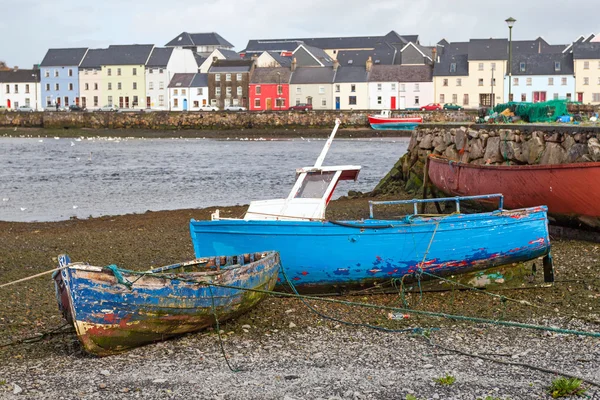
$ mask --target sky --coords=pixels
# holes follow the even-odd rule
[[[381,36],[393,30],[401,35],[418,34],[422,45],[434,44],[443,38],[449,41],[467,41],[471,38],[508,38],[508,29],[504,19],[513,16],[517,21],[513,29],[513,40],[535,39],[540,35],[551,44],[567,44],[581,36],[600,32],[600,21],[597,16],[599,9],[598,0],[576,0],[560,3],[543,0],[512,0],[492,1],[470,0],[318,0],[209,0],[95,0],[0,0],[0,61],[4,61],[10,66],[29,68],[41,62],[49,48],[82,47],[99,48],[114,44],[152,44],[163,46],[182,32],[217,32],[234,45],[236,51],[243,50],[250,39],[273,39],[307,37]]]

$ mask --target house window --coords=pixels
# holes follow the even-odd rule
[[[400,84],[400,92],[405,92],[406,90],[405,84]]]
[[[450,66],[450,71],[451,73],[456,72],[456,63],[451,63]]]
[[[163,69],[159,69],[159,74],[163,74]]]
[[[46,99],[46,104],[47,106],[51,106],[52,104],[51,96],[47,96]]]
[[[319,94],[324,94],[325,92],[325,87],[323,86],[319,86]]]
[[[17,94],[19,93],[18,89],[18,85],[16,83],[14,86],[14,93]]]
[[[592,101],[595,102],[600,102],[600,93],[593,93],[592,96]]]
[[[583,69],[589,69],[589,61],[584,61],[584,64]]]
[[[285,99],[281,98],[277,98],[276,101],[276,106],[280,109],[284,107],[285,107]]]
[[[151,80],[148,85],[149,85],[149,90],[153,90],[154,88],[153,82]]]
[[[60,90],[60,86],[59,83],[56,83],[55,86],[55,90],[58,91]]]
[[[420,85],[419,83],[415,83],[414,86],[414,90],[415,92],[419,92],[420,90]]]
[[[461,78],[457,78],[456,81],[456,86],[458,87],[462,86],[462,80]]]
[[[357,103],[356,96],[349,96],[349,105],[356,105]]]
[[[211,100],[210,99],[211,105],[215,106],[217,105],[217,101],[216,99],[212,99]]]
[[[296,94],[301,94],[301,87],[296,87]]]
[[[54,72],[54,77],[58,77],[59,75],[59,71],[55,69]]]
[[[518,86],[519,84],[519,78],[513,78],[513,84],[514,86]]]
[[[559,99],[559,95],[558,93],[554,93],[553,98],[554,100],[558,100]]]
[[[215,90],[215,94],[216,96],[220,96],[221,94],[221,89],[220,87],[216,87]]]
[[[181,89],[181,93],[184,97],[186,94],[186,89]]]
[[[561,66],[560,61],[559,63],[558,61],[554,63],[554,67],[555,71],[559,71],[561,70]]]
[[[199,108],[199,101],[193,101],[193,107],[195,108]]]
[[[113,98],[112,96],[108,96],[107,98],[108,106],[112,106],[113,104]]]
[[[243,92],[243,88],[240,86],[238,86],[236,90],[237,90],[236,92],[237,96],[242,96]],[[279,91],[278,89],[278,94],[282,94]]]
[[[160,81],[159,84],[159,90],[163,90],[164,88],[164,82]]]
[[[526,63],[524,62],[520,62],[520,72],[525,72],[526,70]]]
[[[549,77],[548,80],[548,84],[549,86],[553,86],[554,84],[554,79],[553,77]]]
[[[112,76],[112,70],[113,69],[109,68],[107,70],[107,76]]]
[[[121,68],[117,68],[117,76],[121,76]]]
[[[352,93],[356,92],[356,86],[355,84],[351,84],[351,91]],[[396,84],[394,83],[392,83],[392,90],[396,91]]]
[[[83,70],[85,75],[88,75],[89,73],[87,69],[85,69]]]
[[[173,95],[176,96],[178,96],[179,92],[178,89],[174,89],[173,91]]]
[[[255,93],[256,95],[260,95],[261,93],[261,87],[262,86],[259,85],[255,86]]]
[[[135,76],[137,75],[137,68],[133,68],[132,71],[132,75]]]
[[[137,82],[133,82],[133,90],[137,90]]]
[[[98,70],[94,69],[93,71],[93,75],[97,75]]]
[[[177,108],[178,106],[178,99],[176,98],[174,99],[173,100],[173,104],[174,108]]]
[[[444,94],[440,94],[439,98],[439,102],[441,103],[445,103],[445,96]]]
[[[215,74],[215,80],[216,82],[220,82],[220,74]]]
[[[71,92],[73,89],[73,83],[69,83],[68,88]]]
[[[98,90],[98,83],[94,83],[94,90]]]
[[[491,86],[495,86],[496,84],[496,79],[494,78],[492,79],[491,80]]]
[[[526,101],[526,93],[522,93],[524,94],[521,94],[521,101],[524,102]]]
[[[531,86],[532,84],[532,78],[527,78],[526,81],[527,86]]]
[[[73,71],[72,69],[68,69],[68,76],[71,77],[73,76]]]
[[[443,79],[443,86],[448,86],[448,79]]]
[[[483,86],[483,78],[479,78],[481,79],[478,79],[478,86]]]
[[[84,89],[87,90],[89,90],[89,83],[85,83],[84,85]]]
[[[229,74],[226,74],[226,79],[224,79],[228,82],[231,81],[231,74],[227,73]]]
[[[496,70],[496,64],[497,63],[493,62],[491,64],[491,70],[494,71]]]
[[[198,96],[202,96],[203,94],[203,88],[197,88],[197,94]]]
[[[335,86],[335,92],[338,93],[340,92],[340,86],[341,85],[337,84]]]
[[[458,96],[457,94],[453,94],[452,97],[452,102],[455,104],[459,103],[458,102]]]
[[[133,96],[133,104],[134,108],[136,106],[138,106],[138,96]]]
[[[112,84],[110,81],[108,84],[108,90],[112,90]]]
[[[463,97],[463,106],[468,106],[469,104],[469,96],[468,94],[464,94]]]
[[[419,97],[417,96],[415,96],[415,102],[414,104],[418,106],[419,104]]]
[[[300,104],[300,99],[298,98],[296,98],[296,100],[295,104],[298,105]]]
[[[243,74],[240,73],[236,74],[236,79],[237,81],[241,81],[242,79],[242,75]]]
[[[380,105],[382,104],[382,98],[383,97],[379,96],[377,98],[377,104]]]
[[[98,105],[99,107],[99,97],[97,96],[93,96],[93,106],[97,107]]]
[[[117,90],[121,90],[122,88],[122,84],[123,83],[119,82],[117,84]]]
[[[584,79],[583,84],[585,85],[589,85],[589,79],[588,77],[584,77]]]
[[[383,84],[379,83],[377,85],[377,91],[381,91],[382,89],[382,85]]]
[[[227,96],[231,96],[232,90],[232,88],[230,87],[226,87],[226,94]]]
[[[324,108],[327,104],[327,103],[326,99],[322,99],[322,105]]]
[[[46,87],[46,91],[50,91],[50,84],[47,83],[45,86]]]
[[[159,105],[160,107],[164,107],[164,95],[159,95]]]
[[[258,99],[255,99],[254,103],[254,107],[256,108],[260,108],[260,101],[261,103],[260,99],[256,98]]]
[[[50,77],[50,73],[49,70],[46,70],[45,73],[45,77]]]
[[[6,87],[6,93],[9,94],[10,92],[10,85],[7,84]]]
[[[149,74],[153,74],[154,69],[150,68],[148,71]]]
[[[277,88],[277,93],[278,95],[282,95],[283,94],[282,85],[278,85]],[[239,93],[237,94],[241,95],[241,87],[239,87],[238,90]]]
[[[483,71],[484,69],[484,64],[482,63],[478,63],[478,69],[479,71]]]

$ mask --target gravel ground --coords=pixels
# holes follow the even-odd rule
[[[239,372],[230,372],[220,349],[218,336],[213,329],[142,347],[115,357],[97,358],[84,354],[73,331],[61,332],[34,343],[5,345],[41,332],[47,332],[63,324],[56,306],[51,279],[41,278],[0,290],[0,398],[63,399],[164,398],[251,399],[405,399],[409,393],[420,399],[548,399],[547,389],[555,375],[520,366],[506,365],[467,356],[433,346],[423,336],[409,333],[386,333],[362,327],[354,327],[320,318],[295,298],[270,297],[251,312],[221,326],[227,358]],[[53,268],[58,253],[68,251],[74,260],[143,268],[189,259],[193,256],[187,225],[190,218],[208,218],[213,209],[181,210],[49,223],[0,223],[0,279],[2,283]],[[495,299],[472,292],[430,293],[409,296],[410,305],[426,310],[510,320],[600,333],[600,326],[567,316],[572,313],[590,319],[600,319],[600,246],[594,243],[552,240],[558,283],[550,287],[535,286],[503,293],[550,309],[542,310],[511,303],[503,306]],[[399,329],[417,327],[440,328],[431,332],[433,343],[510,362],[520,362],[572,374],[600,383],[600,339],[587,337],[470,323],[457,323],[439,318],[424,318],[412,313],[408,319],[388,320],[386,311],[311,302],[320,312],[343,320]],[[366,199],[335,201],[330,207],[330,218],[361,218],[367,212]],[[398,295],[346,296],[346,300],[391,306],[400,304]],[[222,208],[222,215],[241,216],[245,207]],[[434,380],[449,374],[456,378],[455,384],[444,386]],[[600,399],[600,389],[587,384],[589,397]]]

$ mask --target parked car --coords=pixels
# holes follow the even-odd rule
[[[24,106],[20,106],[14,111],[23,112],[33,112],[34,110],[31,106],[23,105]]]
[[[113,105],[107,105],[100,107],[96,110],[99,111],[110,111],[108,112],[118,111],[118,107],[117,107]]]
[[[0,113],[3,112],[7,112],[8,110],[6,106],[1,106],[0,104]]]
[[[205,105],[200,106],[198,111],[219,111],[219,108],[216,106],[211,105],[207,104]]]
[[[442,110],[442,106],[438,103],[430,103],[420,108],[420,111],[431,111]]]
[[[229,105],[224,108],[225,111],[245,111],[248,110],[244,107],[243,106]]]
[[[78,106],[79,105],[70,105],[68,111],[73,112],[82,112],[87,111],[86,108]]]
[[[308,111],[313,109],[312,104],[304,103],[300,103],[289,107],[288,110],[293,110]]]
[[[463,110],[463,107],[458,105],[454,103],[445,103],[443,107],[444,110]]]

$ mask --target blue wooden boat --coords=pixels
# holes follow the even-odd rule
[[[205,328],[215,323],[215,314],[220,322],[244,313],[258,304],[267,295],[242,289],[273,290],[281,264],[278,252],[260,253],[250,253],[227,257],[207,257],[142,272],[129,271],[114,266],[98,267],[80,263],[71,263],[69,257],[64,255],[59,257],[60,269],[54,276],[58,305],[65,318],[74,325],[80,341],[87,352],[100,356],[106,356],[122,352],[134,347]],[[230,288],[212,285],[228,285],[236,288]]]
[[[373,218],[373,207],[379,202],[371,202],[370,219],[358,221],[329,221],[325,219],[325,209],[339,180],[357,178],[360,166],[321,167],[322,163],[337,129],[338,123],[314,166],[297,170],[297,181],[287,198],[252,202],[243,219],[221,218],[217,209],[210,221],[190,221],[190,232],[196,254],[238,253],[258,248],[273,248],[280,252],[285,274],[280,274],[280,283],[284,285],[286,277],[302,292],[342,292],[352,288],[364,288],[393,279],[418,277],[422,270],[441,276],[460,273],[523,261],[549,255],[550,247],[547,220],[547,208],[543,206],[513,210],[503,210],[501,195],[476,196],[452,198],[460,211],[460,201],[494,197],[500,198],[500,205],[497,211],[474,214],[455,214],[435,216],[418,215],[416,204],[425,201],[443,201],[448,199],[383,202],[387,204],[414,204],[414,212],[400,219],[384,220]]]

